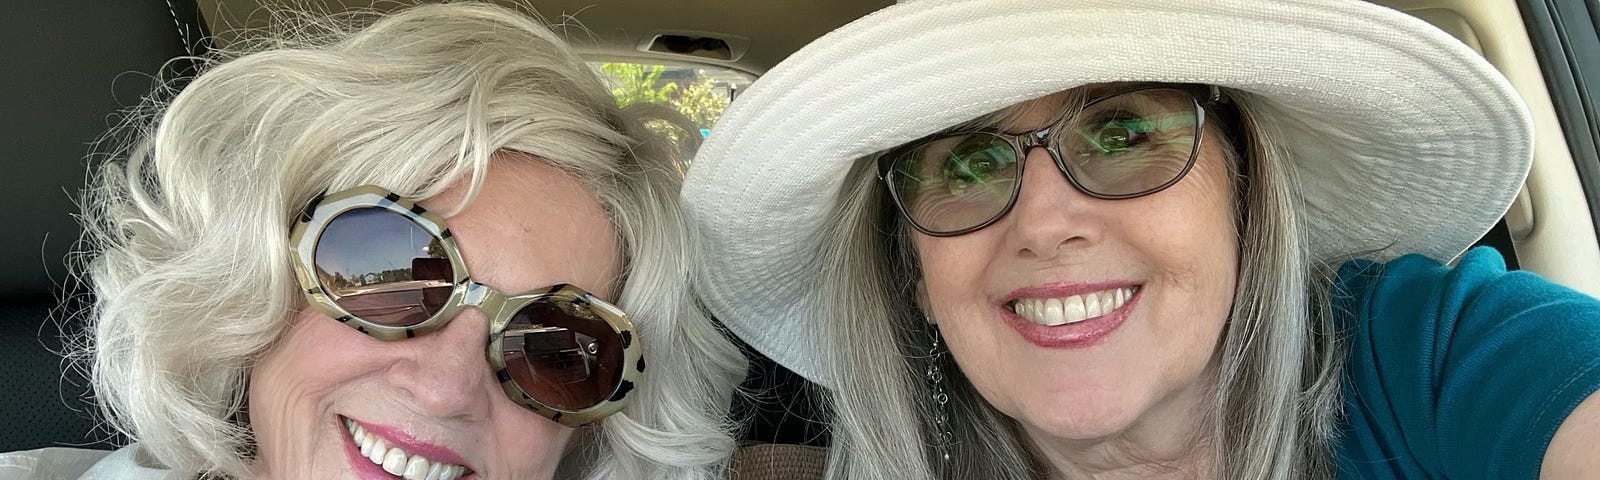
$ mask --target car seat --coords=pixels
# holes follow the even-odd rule
[[[60,307],[64,298],[84,299],[83,292],[71,291],[65,258],[81,232],[74,218],[76,197],[83,185],[95,142],[120,121],[119,111],[135,106],[155,85],[156,75],[164,69],[170,77],[193,65],[173,58],[203,53],[208,40],[194,0],[140,0],[134,1],[54,0],[10,3],[0,25],[0,45],[4,45],[6,65],[0,79],[0,115],[4,120],[0,133],[0,221],[6,228],[0,238],[0,370],[0,452],[59,446],[113,448],[126,441],[101,428],[82,373],[64,368],[62,335],[81,333],[83,322]]]

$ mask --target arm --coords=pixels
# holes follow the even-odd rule
[[[1540,478],[1544,480],[1568,480],[1600,478],[1600,417],[1600,392],[1588,396],[1561,424],[1545,453],[1542,464]]]
[[[1483,248],[1468,253],[1454,269],[1420,257],[1403,257],[1383,266],[1368,264],[1341,274],[1351,294],[1342,305],[1355,315],[1347,378],[1351,386],[1346,417],[1367,442],[1346,442],[1342,469],[1399,478],[1504,479],[1600,478],[1600,394],[1600,300],[1560,286],[1526,272],[1506,272],[1497,254]]]

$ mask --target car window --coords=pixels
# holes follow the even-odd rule
[[[642,104],[666,105],[672,108],[646,112],[646,125],[668,137],[684,151],[680,163],[685,167],[699,141],[708,135],[713,125],[740,90],[748,86],[755,78],[738,71],[712,66],[647,64],[622,61],[591,62],[608,82],[612,93],[619,105],[626,107]]]
[[[1587,193],[1590,213],[1600,228],[1600,146],[1600,84],[1600,23],[1588,21],[1600,12],[1600,0],[1553,2],[1521,0],[1531,40],[1541,63],[1546,81],[1578,173]]]

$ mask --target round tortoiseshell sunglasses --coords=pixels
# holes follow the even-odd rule
[[[309,304],[324,314],[373,337],[392,342],[440,330],[465,307],[479,308],[490,319],[486,357],[507,395],[518,404],[562,424],[575,427],[599,420],[621,409],[644,373],[643,347],[626,312],[568,283],[508,296],[471,279],[451,234],[439,216],[379,186],[362,186],[315,198],[293,225],[290,242],[297,277]]]

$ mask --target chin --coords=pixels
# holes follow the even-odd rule
[[[1036,434],[1058,439],[1067,440],[1093,441],[1115,436],[1129,428],[1137,416],[1133,411],[1120,411],[1114,408],[1084,409],[1062,405],[1056,411],[1042,412],[1030,412],[1028,418],[1020,419],[1026,428]]]
[[[1118,388],[1127,386],[1125,380],[1119,382],[1109,379],[1097,388],[1078,383],[1072,387],[1042,390],[1026,400],[1028,405],[1012,416],[1035,434],[1066,440],[1095,440],[1114,436],[1129,429],[1149,408],[1149,398],[1140,392]]]

